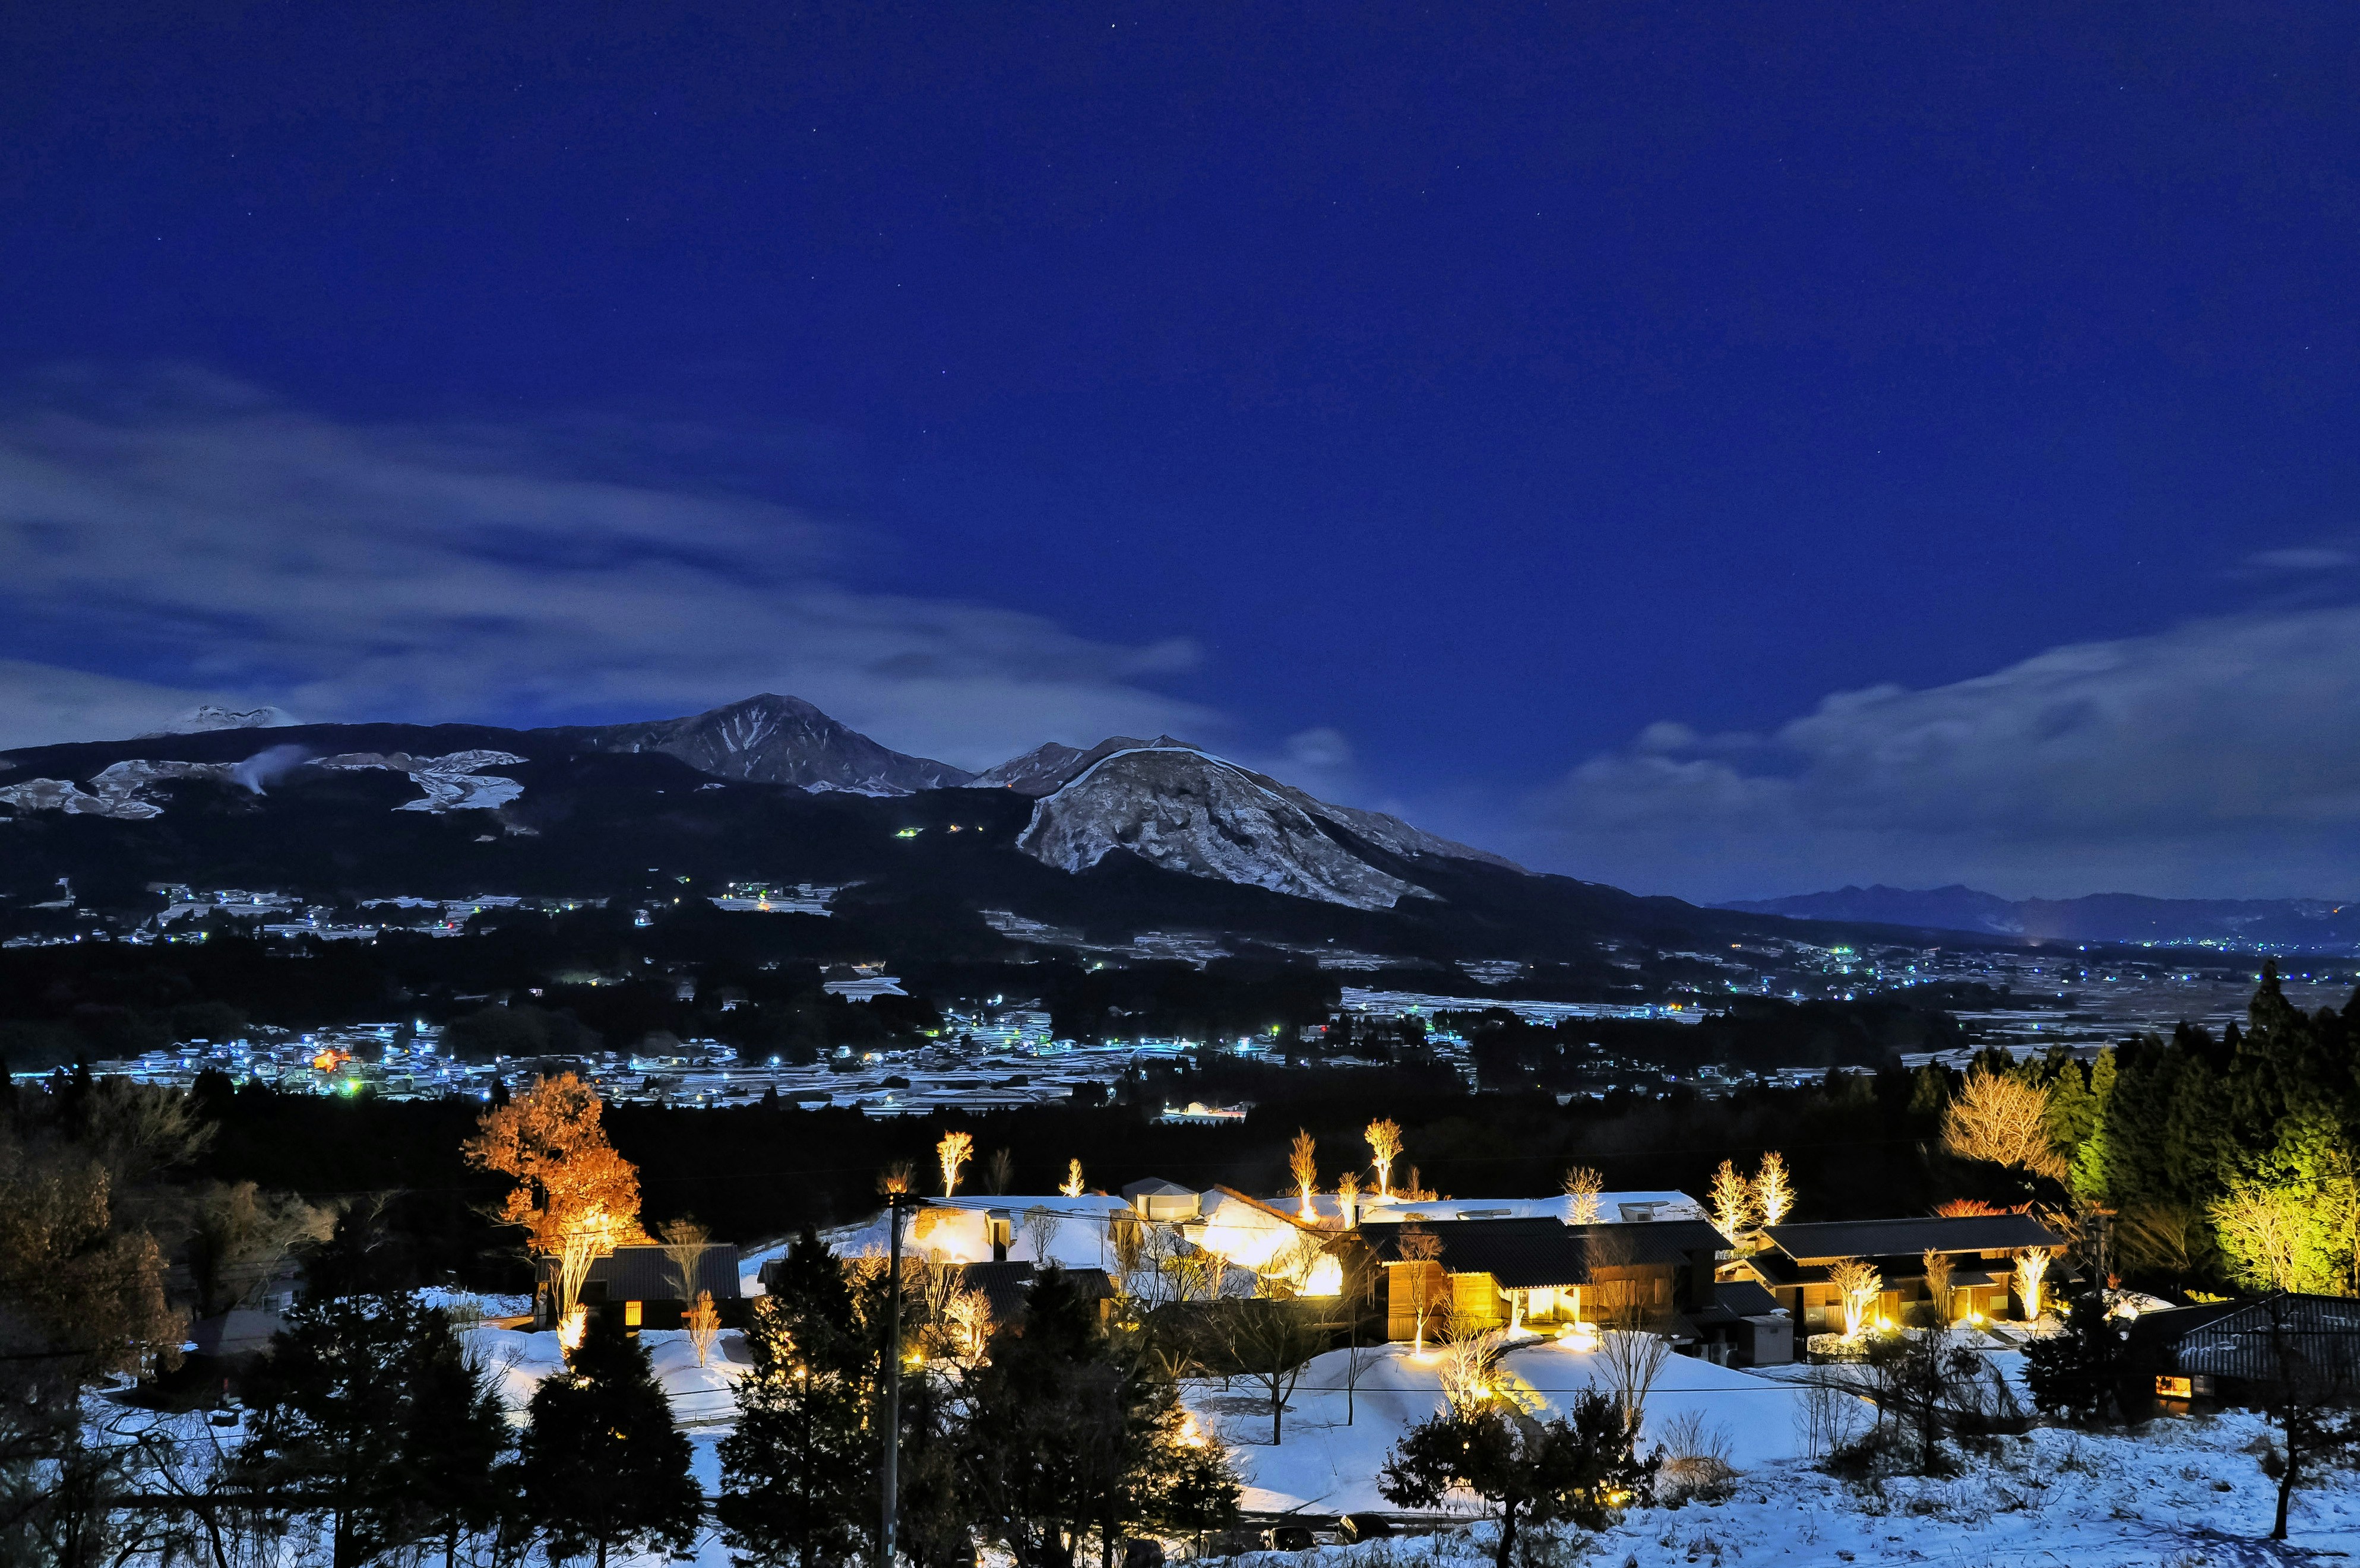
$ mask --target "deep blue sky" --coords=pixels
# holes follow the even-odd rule
[[[1300,779],[1580,873],[1707,896],[1856,880],[1980,880],[2006,891],[2350,892],[2360,742],[2321,755],[2313,733],[2360,714],[2353,602],[2360,31],[2344,6],[1857,7],[1852,19],[1783,6],[617,6],[37,8],[0,38],[0,374],[14,383],[0,480],[17,593],[0,626],[31,734],[154,687],[280,702],[304,716],[643,716],[788,683],[891,743],[975,765],[1033,739],[1166,718]],[[774,670],[665,618],[713,580],[836,605],[748,627]],[[398,577],[413,628],[448,595],[447,670],[388,628],[333,636]],[[2227,781],[2188,757],[2191,711],[2258,724]],[[595,648],[602,615],[673,651],[660,680]],[[543,581],[574,610],[562,630],[503,621]],[[452,474],[505,494],[432,517]],[[726,515],[670,538],[667,496]],[[1891,685],[1870,721],[1822,699]],[[2061,677],[2013,667],[2081,643]]]

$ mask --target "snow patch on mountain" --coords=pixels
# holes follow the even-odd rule
[[[333,771],[386,770],[403,773],[426,792],[422,798],[394,809],[440,814],[457,810],[489,810],[508,804],[521,795],[523,787],[518,780],[479,771],[486,768],[523,764],[528,758],[502,751],[475,749],[420,759],[405,754],[353,753],[318,758],[311,765]]]
[[[159,781],[193,779],[235,783],[240,764],[133,759],[113,764],[89,780],[85,789],[70,780],[35,779],[0,789],[0,801],[21,811],[56,811],[71,815],[89,815],[125,821],[147,820],[161,815],[164,808],[148,795],[148,787]]]
[[[135,738],[157,738],[167,735],[204,733],[233,729],[282,727],[295,724],[294,717],[279,708],[267,705],[248,710],[238,710],[211,703],[203,704],[179,717],[168,728],[145,734]]]

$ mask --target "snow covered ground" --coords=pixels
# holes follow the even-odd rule
[[[1290,1399],[1281,1444],[1271,1446],[1267,1392],[1245,1379],[1192,1383],[1185,1396],[1189,1406],[1229,1443],[1248,1488],[1241,1506],[1251,1511],[1303,1511],[1331,1515],[1393,1508],[1376,1493],[1375,1477],[1390,1447],[1407,1429],[1442,1408],[1439,1358],[1419,1359],[1396,1344],[1363,1349],[1349,1397],[1346,1387],[1351,1351],[1328,1352],[1308,1364]],[[1797,1386],[1677,1356],[1667,1361],[1648,1401],[1646,1421],[1650,1442],[1657,1439],[1671,1421],[1693,1410],[1729,1433],[1732,1461],[1741,1468],[1799,1456],[1802,1391]],[[1597,1380],[1599,1356],[1553,1341],[1533,1341],[1508,1353],[1502,1365],[1544,1400],[1545,1413],[1557,1413]]]
[[[1557,1561],[1602,1564],[1812,1565],[1896,1563],[2165,1568],[2310,1562],[2360,1554],[2360,1478],[2343,1473],[2297,1495],[2290,1550],[2267,1543],[2276,1491],[2258,1464],[2266,1427],[2246,1412],[2153,1422],[2136,1432],[2044,1430],[1998,1441],[1994,1455],[1967,1457],[1954,1478],[1851,1484],[1822,1473],[1808,1454],[1800,1421],[1803,1393],[1794,1382],[1678,1356],[1666,1365],[1647,1403],[1646,1432],[1652,1445],[1679,1416],[1693,1411],[1726,1434],[1738,1477],[1724,1498],[1634,1511],[1598,1537],[1568,1531],[1554,1542]],[[1348,1426],[1343,1388],[1348,1352],[1330,1353],[1311,1363],[1289,1404],[1283,1443],[1270,1445],[1267,1400],[1246,1380],[1191,1385],[1188,1404],[1232,1445],[1251,1510],[1334,1516],[1362,1509],[1391,1510],[1373,1486],[1387,1450],[1406,1428],[1441,1407],[1438,1368],[1391,1345],[1362,1354]],[[1489,1563],[1493,1530],[1470,1506],[1468,1525],[1445,1532],[1317,1549],[1317,1568],[1448,1568]],[[1511,1352],[1506,1364],[1556,1410],[1592,1382],[1597,1357],[1547,1342]],[[2021,1356],[2002,1352],[1992,1359],[2020,1388]]]
[[[752,1363],[738,1330],[724,1330],[711,1347],[705,1366],[698,1365],[691,1337],[685,1331],[645,1330],[639,1338],[649,1350],[656,1375],[671,1401],[675,1419],[685,1427],[725,1427],[734,1420],[733,1385]],[[513,1418],[519,1421],[541,1380],[563,1367],[559,1337],[553,1331],[538,1333],[484,1327],[467,1332],[466,1343],[492,1371]]]

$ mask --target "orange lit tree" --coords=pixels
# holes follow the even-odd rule
[[[560,1322],[571,1316],[592,1261],[620,1246],[642,1241],[637,1169],[614,1149],[601,1127],[602,1103],[595,1089],[570,1073],[540,1080],[508,1105],[486,1111],[463,1151],[470,1166],[511,1177],[515,1182],[499,1210],[502,1220],[524,1227],[534,1254],[557,1259]]]

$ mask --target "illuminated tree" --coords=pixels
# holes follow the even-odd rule
[[[2045,1248],[2026,1248],[2015,1254],[2014,1284],[2027,1322],[2036,1322],[2041,1314],[2042,1282],[2052,1258]]]
[[[1299,1213],[1306,1220],[1313,1218],[1316,1213],[1315,1197],[1317,1175],[1315,1140],[1307,1131],[1299,1128],[1292,1143],[1289,1169],[1299,1193]]]
[[[470,1165],[510,1177],[515,1182],[502,1204],[501,1218],[525,1229],[534,1252],[558,1260],[559,1320],[570,1317],[593,1259],[641,1238],[637,1169],[612,1149],[601,1126],[602,1101],[592,1087],[570,1073],[538,1081],[507,1105],[487,1109],[463,1151]]]
[[[1080,1160],[1076,1158],[1069,1160],[1069,1167],[1066,1178],[1059,1189],[1063,1195],[1069,1198],[1078,1198],[1085,1192],[1083,1168]]]
[[[1846,1258],[1830,1267],[1828,1280],[1838,1290],[1846,1324],[1844,1338],[1857,1338],[1863,1333],[1882,1288],[1881,1273],[1873,1266],[1860,1258]]]
[[[1595,1224],[1600,1220],[1600,1199],[1604,1184],[1602,1173],[1591,1168],[1578,1166],[1568,1171],[1564,1180],[1563,1190],[1568,1200],[1568,1222],[1581,1226]]]
[[[937,1144],[935,1152],[942,1177],[945,1197],[955,1195],[962,1169],[971,1159],[973,1149],[973,1137],[966,1131],[946,1132]]]
[[[1753,1228],[1756,1221],[1756,1194],[1753,1184],[1740,1175],[1732,1160],[1723,1160],[1715,1173],[1709,1190],[1714,1225],[1732,1244]]]
[[[1360,1190],[1357,1173],[1348,1171],[1338,1177],[1337,1184],[1339,1223],[1344,1228],[1350,1229],[1356,1218],[1355,1211]]]
[[[683,1325],[689,1334],[700,1367],[707,1366],[710,1352],[721,1327],[719,1313],[710,1290],[700,1290],[683,1315]]]
[[[2049,1136],[2049,1089],[1979,1066],[1970,1073],[1959,1095],[1947,1105],[1942,1116],[1944,1149],[1956,1157],[2061,1179],[2067,1169]]]
[[[1396,1122],[1387,1117],[1371,1122],[1363,1133],[1371,1152],[1379,1181],[1379,1197],[1391,1197],[1390,1178],[1392,1165],[1403,1150],[1402,1130]]]
[[[1935,1325],[1948,1324],[1951,1320],[1951,1280],[1954,1266],[1950,1256],[1935,1248],[1926,1248],[1922,1255]]]
[[[659,1226],[663,1249],[678,1279],[683,1302],[694,1301],[697,1290],[697,1278],[703,1255],[710,1243],[710,1234],[706,1227],[692,1218],[683,1217]]]
[[[1415,1320],[1414,1355],[1423,1355],[1424,1333],[1428,1314],[1430,1284],[1434,1261],[1439,1258],[1442,1248],[1441,1237],[1413,1224],[1404,1227],[1398,1237],[1398,1249],[1404,1265],[1411,1270],[1413,1309]]]
[[[914,1190],[914,1167],[912,1161],[903,1160],[890,1162],[880,1172],[877,1186],[880,1195],[907,1195]]]
[[[1764,1155],[1754,1179],[1754,1201],[1765,1227],[1779,1225],[1792,1209],[1796,1195],[1791,1177],[1781,1153],[1773,1149]]]

